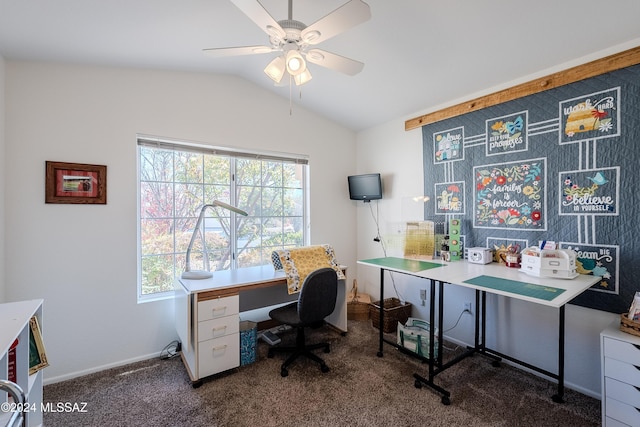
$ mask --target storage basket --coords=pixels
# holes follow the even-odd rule
[[[638,322],[631,320],[627,317],[628,313],[624,313],[620,315],[621,317],[620,330],[633,335],[640,336],[640,322]]]
[[[383,332],[388,333],[395,333],[397,330],[397,326],[398,322],[404,325],[411,315],[411,304],[407,302],[401,303],[399,299],[395,298],[388,298],[383,300],[384,319],[383,320]],[[380,317],[380,301],[377,301],[370,304],[370,314],[373,326],[379,329]]]
[[[371,301],[371,297],[365,293],[359,293],[357,287],[357,282],[354,278],[353,282],[353,286],[347,300],[347,320],[369,320],[369,310]]]

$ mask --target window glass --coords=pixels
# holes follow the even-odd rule
[[[184,271],[187,249],[192,237],[203,205],[216,200],[236,206],[250,214],[246,218],[219,207],[207,208],[197,236],[194,240],[190,257],[191,269],[213,271],[269,264],[272,250],[305,245],[307,217],[305,186],[307,167],[305,159],[277,158],[258,154],[236,153],[226,150],[201,149],[172,142],[158,142],[138,139],[139,187],[139,264],[138,295],[142,300],[170,293],[173,289],[173,279]]]

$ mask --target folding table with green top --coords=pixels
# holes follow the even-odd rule
[[[501,359],[505,359],[545,375],[558,381],[557,394],[551,396],[556,403],[564,403],[564,365],[565,305],[600,280],[599,276],[581,275],[573,279],[567,279],[536,277],[498,263],[474,264],[464,260],[448,262],[437,260],[426,261],[392,257],[358,260],[359,264],[380,268],[380,300],[384,301],[384,279],[385,271],[400,273],[430,280],[429,322],[431,326],[428,357],[419,356],[404,349],[392,341],[385,338],[383,332],[384,304],[380,303],[379,347],[378,356],[383,358],[383,343],[389,344],[408,354],[419,358],[428,363],[429,369],[427,378],[414,373],[415,385],[418,389],[424,384],[442,394],[442,403],[446,405],[450,404],[450,392],[435,383],[434,379],[440,373],[476,352],[494,359],[494,365],[498,365]],[[554,373],[486,347],[486,294],[492,294],[556,308],[559,315],[558,370]],[[476,298],[474,346],[453,359],[443,362],[443,333],[444,283],[474,289]],[[435,337],[436,329],[438,334],[437,341]],[[436,302],[438,317],[436,321]],[[438,345],[437,352],[434,345]]]

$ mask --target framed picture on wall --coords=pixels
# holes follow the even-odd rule
[[[106,175],[106,166],[102,165],[95,165],[46,161],[45,203],[70,204],[106,204],[106,192],[107,188]]]

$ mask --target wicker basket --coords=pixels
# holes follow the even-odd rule
[[[620,330],[633,335],[640,336],[640,322],[633,321],[627,318],[628,313],[624,313],[620,315],[621,317]]]
[[[383,332],[388,333],[393,333],[397,331],[397,326],[398,322],[404,325],[411,315],[411,304],[406,302],[403,304],[396,298],[388,298],[383,301],[384,316],[383,323]],[[380,317],[380,301],[377,301],[370,304],[370,314],[373,326],[379,329]]]
[[[357,287],[357,282],[354,278],[352,289],[347,299],[347,320],[369,320],[369,310],[371,301],[371,297],[365,293],[359,293]]]

